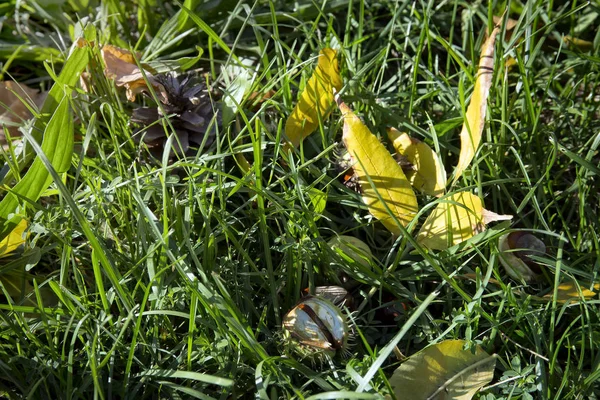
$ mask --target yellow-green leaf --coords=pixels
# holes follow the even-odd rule
[[[405,132],[404,134],[393,128],[388,129],[388,136],[392,142],[395,149],[399,154],[407,158],[409,162],[413,165],[413,170],[406,173],[406,175],[413,187],[422,192],[429,195],[438,197],[443,194],[446,183],[446,173],[444,167],[436,153],[425,143],[410,137]]]
[[[422,227],[418,235],[417,240],[420,244],[431,249],[443,250],[447,248],[462,242],[485,230],[485,224],[494,221],[512,219],[511,215],[499,215],[484,209],[480,198],[468,192],[460,192],[442,200],[428,217]]]
[[[557,301],[563,303],[570,299],[578,300],[582,298],[588,300],[596,296],[596,292],[595,292],[573,282],[559,284],[556,290],[556,297]],[[553,298],[553,292],[549,293],[542,297],[545,300],[551,301]],[[593,285],[593,289],[597,291],[600,290],[600,282]],[[579,286],[580,292],[578,289]]]
[[[288,141],[295,147],[299,145],[304,139],[315,131],[319,125],[319,121],[324,120],[329,114],[334,103],[334,88],[339,91],[342,86],[342,82],[339,72],[339,68],[336,50],[325,48],[319,53],[318,64],[313,74],[309,79],[292,113],[286,122],[285,129],[285,133]]]
[[[428,399],[439,400],[470,400],[481,388],[492,380],[495,367],[495,357],[487,354],[481,347],[477,346],[474,351],[464,349],[465,340],[447,340],[431,346],[411,357],[398,368],[390,379],[390,383],[397,398],[404,400],[424,400]]]
[[[361,187],[363,200],[374,217],[380,220],[389,231],[396,235],[401,233],[400,229],[386,208],[386,204],[392,214],[403,226],[407,226],[418,211],[417,200],[411,186],[402,169],[383,145],[369,130],[347,105],[340,103],[339,107],[344,116],[343,141],[353,161],[353,168]],[[373,184],[369,183],[369,177]]]
[[[25,219],[21,219],[14,229],[0,242],[0,257],[8,255],[17,249],[21,245],[25,243],[25,231],[29,225]]]
[[[460,135],[461,143],[461,148],[459,156],[459,160],[454,175],[454,182],[458,179],[471,162],[480,143],[485,121],[487,109],[487,100],[492,80],[494,61],[494,48],[495,40],[500,28],[496,27],[483,45],[479,65],[478,75],[470,102],[466,112],[465,119]]]

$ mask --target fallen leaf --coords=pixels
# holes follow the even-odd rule
[[[411,186],[402,169],[383,145],[368,129],[346,104],[340,102],[339,107],[344,116],[343,140],[353,162],[353,168],[362,190],[362,197],[370,212],[375,218],[379,219],[388,230],[396,235],[400,235],[401,230],[388,211],[386,205],[390,211],[403,226],[407,226],[411,222],[418,210],[417,200]],[[369,183],[369,177],[373,184]]]
[[[285,134],[289,142],[296,148],[304,139],[315,131],[319,125],[319,121],[326,119],[330,112],[334,103],[334,88],[339,91],[342,86],[342,81],[340,76],[336,50],[325,48],[319,53],[318,64],[313,74],[309,79],[292,113],[286,122],[285,129]]]
[[[404,400],[469,400],[485,385],[492,380],[496,362],[495,356],[488,355],[481,347],[477,346],[474,351],[463,349],[467,341],[461,340],[447,340],[429,347],[411,357],[395,370],[390,380],[396,398]]]
[[[587,52],[593,49],[593,43],[589,41],[570,36],[571,35],[567,35],[563,37],[564,44],[565,43],[569,48],[578,50],[582,52]]]
[[[480,59],[478,74],[472,96],[465,115],[465,119],[463,125],[460,135],[461,143],[461,147],[458,164],[455,170],[453,182],[459,178],[471,162],[480,143],[485,121],[487,109],[487,100],[492,80],[494,61],[494,47],[495,41],[499,28],[495,27],[489,38],[485,42],[482,48],[482,53]]]
[[[17,128],[25,121],[33,117],[25,102],[30,106],[40,107],[45,98],[45,94],[40,94],[37,90],[13,81],[0,82],[0,119],[0,144],[7,145],[7,134],[11,137],[17,137],[21,136]]]
[[[499,215],[484,209],[480,198],[468,192],[461,192],[453,194],[449,197],[442,200],[428,217],[421,228],[417,238],[417,242],[426,247],[431,249],[442,250],[462,242],[485,230],[485,224],[495,221],[512,219],[511,215]]]
[[[446,173],[444,167],[436,153],[425,143],[410,137],[405,132],[404,134],[393,128],[388,129],[388,136],[392,142],[395,149],[399,154],[407,158],[409,162],[413,165],[413,170],[406,173],[406,175],[413,187],[426,194],[438,197],[443,194],[446,184]]]
[[[21,220],[16,226],[0,243],[0,257],[3,257],[9,255],[13,252],[20,246],[25,243],[26,238],[25,231],[29,225],[25,219],[21,219]]]
[[[126,95],[129,101],[134,102],[136,95],[147,89],[148,87],[144,79],[144,75],[138,66],[135,61],[136,57],[130,51],[111,45],[103,45],[101,53],[105,66],[104,74],[107,77],[114,80],[117,86],[124,86],[126,89]],[[149,71],[145,73],[147,79],[152,85],[158,89],[160,88],[159,84],[155,81],[152,73]]]
[[[596,292],[595,292],[573,282],[563,283],[559,284],[556,290],[557,293],[556,298],[558,302],[563,303],[570,299],[578,300],[584,298],[582,299],[588,300],[596,296]],[[545,300],[552,301],[554,294],[555,293],[551,292],[542,297]],[[593,284],[593,289],[597,291],[600,290],[600,283]],[[577,289],[580,288],[581,292]]]

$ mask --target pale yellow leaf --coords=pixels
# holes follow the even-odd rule
[[[495,214],[484,209],[480,198],[468,192],[459,192],[441,201],[425,221],[418,235],[417,240],[421,245],[431,249],[443,250],[449,247],[467,240],[475,235],[484,231],[486,222],[510,219],[513,216]]]
[[[20,245],[24,244],[26,239],[25,231],[29,225],[25,219],[21,219],[21,220],[16,226],[0,243],[0,257],[8,255],[17,249]]]
[[[478,74],[472,96],[466,112],[465,119],[460,135],[461,143],[461,148],[458,163],[454,173],[454,182],[458,179],[471,162],[479,146],[484,126],[487,109],[487,100],[492,80],[494,61],[494,48],[495,40],[499,29],[497,26],[483,45],[480,60]]]
[[[429,195],[438,197],[443,194],[446,184],[446,173],[444,167],[436,153],[425,143],[410,137],[405,132],[404,134],[393,128],[388,129],[388,136],[392,142],[395,149],[399,154],[407,158],[409,162],[413,165],[413,169],[405,174],[413,187],[422,192]]]
[[[465,340],[447,340],[428,347],[419,353],[412,356],[395,371],[390,379],[390,383],[397,398],[404,400],[424,400],[428,399],[441,400],[470,400],[481,388],[492,380],[495,367],[495,357],[487,354],[479,345],[473,351],[464,349]]]
[[[566,283],[561,283],[557,288],[557,301],[563,303],[570,299],[578,300],[582,298],[588,300],[596,296],[596,292],[590,290],[582,286],[583,285],[577,285],[575,282],[570,282]],[[554,293],[552,292],[547,294],[542,298],[545,300],[552,301]],[[596,283],[593,287],[596,291],[600,290],[600,283]],[[578,289],[578,286],[580,286],[581,294]]]
[[[373,216],[381,221],[386,228],[398,236],[401,232],[397,224],[386,209],[386,204],[390,211],[403,226],[407,226],[411,222],[418,210],[417,200],[411,186],[402,169],[383,145],[369,130],[347,105],[340,103],[339,107],[344,116],[344,124],[343,141],[353,161],[353,168],[361,187],[363,200]],[[374,184],[369,183],[369,177]]]
[[[338,92],[342,86],[342,81],[339,72],[339,68],[336,50],[325,48],[319,53],[318,64],[313,74],[309,79],[292,113],[286,122],[285,129],[285,134],[289,142],[295,147],[299,145],[304,139],[315,131],[319,125],[319,121],[327,118],[334,104],[334,87]]]

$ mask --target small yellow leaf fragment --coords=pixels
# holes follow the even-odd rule
[[[330,112],[334,103],[334,87],[337,91],[341,90],[342,82],[339,72],[339,68],[336,50],[325,48],[319,53],[318,64],[313,74],[309,79],[292,113],[286,122],[285,129],[285,133],[288,141],[296,148],[304,139],[315,131],[319,125],[319,121],[326,119]]]
[[[593,291],[576,284],[575,282],[571,282],[567,283],[560,283],[556,290],[557,294],[557,301],[564,304],[567,300],[572,299],[577,300],[582,298],[588,300],[596,296],[596,292]],[[546,294],[543,298],[545,300],[551,301],[553,297],[553,293]],[[593,287],[594,290],[599,291],[600,289],[600,283],[596,283]],[[578,285],[581,288],[581,294],[578,289]]]
[[[20,245],[24,244],[26,239],[25,231],[29,225],[25,219],[21,219],[21,220],[16,226],[0,243],[0,257],[8,255],[17,249]]]
[[[492,80],[494,61],[494,48],[495,40],[500,28],[496,27],[483,45],[479,65],[478,75],[470,102],[466,112],[465,119],[460,135],[461,143],[461,148],[458,163],[454,173],[454,182],[458,179],[471,162],[479,146],[484,126],[487,109],[487,100]]]
[[[492,221],[505,220],[513,218],[509,215],[499,215],[488,211],[484,209],[480,198],[468,192],[459,192],[445,199],[443,199],[428,217],[421,228],[417,238],[417,242],[426,247],[431,249],[442,250],[462,242],[485,230],[485,224]]]
[[[388,129],[388,137],[392,142],[395,149],[399,154],[407,158],[410,163],[413,164],[414,170],[406,173],[406,175],[413,187],[426,194],[438,197],[443,194],[446,184],[446,173],[444,167],[436,153],[425,143],[410,137],[405,132],[404,134],[393,128]]]
[[[488,355],[481,347],[477,346],[474,351],[465,349],[466,341],[462,340],[447,340],[431,346],[412,356],[395,371],[390,379],[390,383],[397,398],[405,400],[424,400],[428,399],[443,400],[447,399],[460,400],[470,400],[479,390],[493,379],[496,360],[495,356]]]
[[[403,171],[382,143],[369,130],[345,103],[339,103],[339,109],[344,115],[343,141],[353,161],[353,168],[361,187],[363,200],[372,215],[381,221],[386,228],[395,235],[400,235],[401,231],[397,224],[392,217],[389,212],[405,227],[411,222],[418,210],[417,200],[410,184]],[[369,178],[374,184],[369,183]]]

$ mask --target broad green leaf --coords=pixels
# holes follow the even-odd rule
[[[69,108],[70,88],[78,82],[81,73],[88,63],[88,48],[75,46],[60,74],[57,81],[50,90],[42,108],[42,117],[36,121],[34,131],[44,132],[42,146],[43,152],[58,172],[65,172],[70,165],[73,148],[73,118]],[[9,192],[0,203],[0,220],[7,220],[10,214],[14,213],[19,203],[19,198],[23,197],[35,202],[52,181],[46,168],[38,157],[21,180]],[[1,231],[5,234],[15,226],[10,224]],[[51,115],[50,121],[46,122],[45,115]]]
[[[422,192],[429,195],[439,197],[443,194],[446,184],[446,173],[443,165],[440,161],[439,156],[425,143],[413,138],[409,137],[406,133],[402,133],[392,127],[388,132],[388,136],[392,142],[395,149],[399,154],[407,158],[409,162],[413,165],[413,170],[406,173],[406,175],[413,187]]]
[[[307,193],[310,200],[310,204],[312,205],[312,212],[313,210],[315,220],[319,219],[324,211],[326,207],[327,201],[327,193],[315,188],[310,188]]]
[[[17,225],[0,243],[0,257],[8,255],[18,248],[21,245],[25,243],[26,238],[25,231],[28,226],[28,222],[23,218]]]
[[[343,141],[353,161],[353,168],[362,190],[362,197],[370,212],[374,217],[380,220],[389,231],[396,235],[400,235],[401,231],[392,215],[405,227],[412,221],[418,210],[417,200],[412,188],[402,169],[381,142],[368,129],[346,104],[340,102],[339,107],[344,116]]]
[[[426,247],[432,249],[442,250],[462,242],[485,230],[485,224],[495,221],[511,219],[511,215],[499,215],[484,209],[483,204],[480,198],[468,192],[460,192],[442,200],[428,217],[421,228],[417,238],[417,242]]]
[[[329,48],[325,48],[319,53],[318,64],[313,74],[309,79],[292,113],[286,122],[285,129],[285,134],[289,142],[296,147],[308,136],[318,128],[320,120],[324,120],[329,114],[334,103],[334,88],[339,91],[342,86],[342,82],[339,72],[339,68],[336,51]]]
[[[470,400],[481,388],[492,380],[496,361],[495,356],[489,356],[481,347],[477,346],[474,351],[463,349],[467,341],[461,340],[447,340],[431,346],[411,357],[396,369],[389,381],[397,398],[403,400]]]
[[[466,113],[462,129],[460,134],[461,146],[458,163],[454,173],[454,182],[458,179],[471,162],[479,146],[484,126],[487,109],[487,100],[492,80],[494,61],[494,49],[495,39],[500,28],[496,27],[483,45],[479,65],[479,69],[473,93],[468,107]]]

